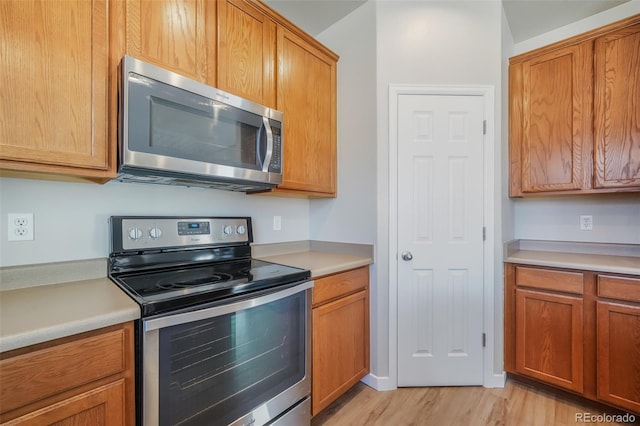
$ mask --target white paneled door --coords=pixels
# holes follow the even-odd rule
[[[482,96],[462,95],[403,94],[398,97],[398,233],[398,386],[434,386],[479,385],[483,384],[483,187],[484,100]]]

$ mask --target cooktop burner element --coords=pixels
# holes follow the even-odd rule
[[[109,277],[140,305],[143,317],[207,304],[269,288],[298,282],[309,278],[310,272],[306,270],[263,261],[251,258],[252,231],[250,218],[193,218],[111,217],[112,247],[109,263]]]
[[[156,286],[161,289],[169,289],[186,288],[203,285],[209,285],[231,280],[233,277],[228,274],[212,274],[214,275],[199,277],[191,277],[186,280],[181,280],[167,279],[163,279],[157,282]],[[198,274],[189,274],[193,276]]]

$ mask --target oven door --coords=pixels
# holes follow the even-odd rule
[[[143,320],[142,353],[143,370],[142,385],[142,421],[144,425],[258,425],[268,424],[310,394],[310,352],[311,294],[312,280],[286,288],[252,298],[214,307],[147,320]]]

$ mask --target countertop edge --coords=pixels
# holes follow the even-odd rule
[[[140,318],[140,307],[107,278],[100,278],[70,282],[0,291],[0,353],[77,334],[135,320]],[[36,312],[37,314],[24,317],[24,312]]]
[[[134,309],[124,310],[107,314],[101,316],[69,322],[64,324],[45,328],[40,328],[31,332],[7,336],[0,337],[0,353],[9,351],[74,335],[95,330],[113,325],[129,322],[140,318],[140,312],[137,306]]]
[[[622,244],[587,243],[555,242],[520,240],[505,242],[505,253],[504,262],[551,267],[610,273],[633,275],[640,275],[640,245]]]

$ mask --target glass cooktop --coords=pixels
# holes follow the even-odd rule
[[[301,269],[254,259],[243,259],[202,265],[123,273],[112,277],[114,281],[141,305],[142,315],[146,316],[224,299],[244,293],[300,281],[308,279],[310,275],[309,271]]]

